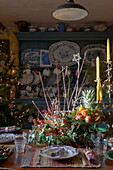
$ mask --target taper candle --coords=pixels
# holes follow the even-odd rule
[[[102,90],[101,81],[102,80],[98,79],[99,87],[99,99],[101,102],[103,98],[102,94]]]
[[[99,79],[100,77],[100,58],[98,56],[96,59],[96,79]]]
[[[107,42],[107,61],[110,61],[110,41],[108,37]]]
[[[97,87],[97,101],[102,101],[102,90],[101,86],[100,73],[100,59],[98,56],[96,59],[96,73]]]
[[[99,95],[99,83],[97,79],[97,88],[96,95],[96,99],[98,102],[100,98]]]

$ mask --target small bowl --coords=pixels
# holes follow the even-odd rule
[[[30,32],[36,32],[37,30],[37,26],[30,26],[28,27]]]
[[[87,32],[92,31],[92,27],[90,26],[86,26],[83,28],[84,32]]]
[[[99,24],[94,26],[94,31],[106,31],[107,30],[107,26],[104,24]]]
[[[47,27],[43,26],[41,27],[39,27],[39,32],[46,32],[47,31]]]

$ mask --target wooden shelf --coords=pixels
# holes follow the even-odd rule
[[[46,50],[48,50],[51,44],[55,43],[58,41],[71,41],[75,42],[79,45],[81,49],[86,45],[89,44],[93,44],[100,43],[106,45],[107,39],[108,38],[113,41],[113,31],[107,31],[99,32],[93,31],[91,32],[15,32],[15,35],[19,41],[19,55],[21,58],[21,52],[27,48],[48,49]],[[22,98],[24,99],[20,98],[19,101],[21,101],[23,103],[32,103],[32,99],[33,100],[38,103],[37,104],[46,108],[46,104],[44,98],[42,97],[43,98],[36,97],[38,98]],[[41,70],[45,68],[40,68]],[[107,103],[108,103],[107,99],[106,102]]]
[[[107,38],[111,38],[109,39],[113,40],[113,31],[108,31],[98,32],[94,31],[92,32],[16,32],[14,33],[16,36],[18,40],[106,40]]]

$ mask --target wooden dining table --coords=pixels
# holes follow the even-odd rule
[[[21,169],[27,170],[25,169],[30,170],[36,170],[34,169],[41,170],[60,170],[64,169],[67,170],[71,169],[71,170],[73,169],[78,170],[82,169],[80,170],[86,169],[88,170],[89,168],[90,167],[81,168],[65,167],[21,167],[21,163],[24,155],[26,154],[24,153],[18,153],[14,152],[14,154],[5,160],[0,160],[0,170],[4,169],[5,170],[5,169],[9,170],[7,169],[16,170],[23,170]],[[100,162],[101,166],[99,167],[98,168],[98,169],[103,170],[113,170],[113,161],[106,158],[105,156],[101,155],[99,159],[100,159]],[[89,169],[94,169],[94,167],[92,168]],[[95,170],[96,169],[97,169],[96,167]]]
[[[103,155],[98,155],[98,156],[100,163],[101,166],[97,167],[92,167],[94,168],[88,167],[68,167],[70,166],[66,167],[67,166],[63,167],[64,166],[60,167],[42,167],[44,166],[40,167],[23,167],[21,166],[23,159],[24,158],[26,153],[28,149],[27,150],[26,148],[24,153],[18,153],[14,151],[14,154],[7,158],[8,159],[0,160],[0,170],[27,170],[37,170],[35,169],[40,170],[63,170],[63,169],[67,170],[71,169],[72,170],[80,170],[87,169],[85,170],[92,169],[108,170],[113,170],[113,161],[109,159],[108,159]],[[40,150],[40,147],[38,147],[35,145],[31,145],[33,144],[29,145],[31,149],[38,150],[36,149]],[[12,143],[7,146],[14,146],[14,143]]]

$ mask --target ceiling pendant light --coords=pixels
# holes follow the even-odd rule
[[[55,9],[53,13],[53,17],[56,19],[63,21],[72,21],[79,20],[84,18],[88,15],[88,11],[82,6],[78,4],[74,3],[74,0],[67,0],[67,3],[60,6]]]

